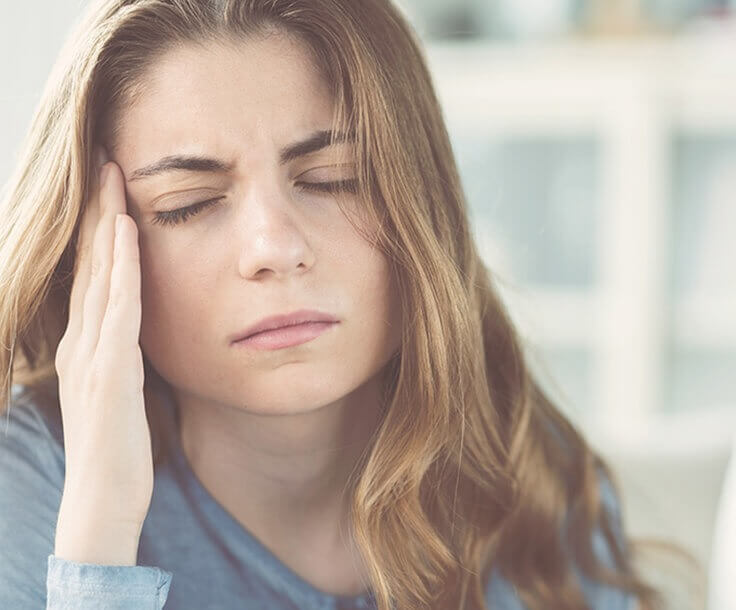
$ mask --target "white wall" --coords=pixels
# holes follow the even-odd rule
[[[84,2],[80,0],[51,0],[28,2],[0,0],[0,84],[0,153],[0,183],[5,182],[13,166],[21,139],[28,127],[45,82],[68,29],[81,12]]]

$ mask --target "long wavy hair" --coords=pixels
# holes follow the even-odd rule
[[[386,366],[382,422],[350,479],[352,525],[380,609],[485,609],[484,590],[494,567],[507,579],[530,610],[580,610],[587,606],[574,566],[593,579],[634,593],[643,609],[660,607],[660,595],[635,572],[633,546],[622,530],[621,517],[601,502],[601,476],[617,489],[613,473],[555,406],[529,372],[519,337],[472,238],[464,194],[449,139],[420,42],[401,11],[388,0],[101,0],[90,3],[65,43],[44,90],[10,179],[0,194],[0,364],[7,372],[0,387],[2,411],[8,408],[12,383],[48,389],[56,387],[55,352],[67,324],[77,236],[94,169],[93,146],[103,144],[114,160],[120,114],[146,90],[146,71],[167,51],[177,46],[232,41],[278,29],[307,43],[335,99],[333,132],[353,134],[356,142],[359,198],[380,227],[377,242],[396,274],[404,315],[401,349]],[[612,553],[610,567],[595,556],[592,543],[594,530],[600,530]],[[157,444],[157,416],[146,405],[155,448]],[[146,363],[146,384],[153,383],[157,373]]]

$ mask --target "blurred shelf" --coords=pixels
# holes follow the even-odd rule
[[[736,296],[697,295],[676,301],[674,307],[673,338],[676,343],[689,347],[708,348],[736,348]]]
[[[510,289],[503,290],[504,297],[525,335],[544,347],[555,348],[577,347],[594,349],[600,339],[596,314],[604,305],[595,291],[568,289],[551,286]],[[673,316],[673,341],[683,346],[697,348],[736,348],[736,297],[701,296],[675,301]]]
[[[616,430],[594,425],[587,431],[596,446],[608,454],[647,457],[656,457],[698,455],[727,452],[736,440],[736,404],[725,403],[720,405],[712,405],[674,413],[663,413],[651,412],[638,419],[636,426],[629,429],[626,434],[618,434]]]
[[[486,40],[430,42],[427,46],[427,57],[449,118],[456,119],[486,117],[491,121],[486,127],[498,125],[505,131],[537,132],[541,129],[550,132],[588,130],[591,124],[598,124],[602,106],[615,112],[625,93],[633,90],[641,94],[652,94],[651,102],[660,108],[668,108],[669,121],[679,124],[684,130],[709,131],[736,130],[736,82],[734,78],[733,59],[736,55],[736,35],[732,39],[701,37],[656,38],[630,41],[571,39],[561,41],[518,44]],[[462,109],[470,110],[470,116],[464,115]]]
[[[578,348],[594,350],[597,344],[596,313],[599,307],[598,296],[594,291],[558,288],[554,286],[546,287],[537,287],[518,289],[501,288],[501,293],[522,335],[531,345],[547,349],[563,349]]]

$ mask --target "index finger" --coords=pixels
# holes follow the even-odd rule
[[[74,276],[70,298],[69,313],[69,320],[66,334],[77,337],[81,330],[81,315],[83,308],[84,297],[89,283],[91,260],[91,250],[96,227],[100,216],[99,202],[100,194],[100,167],[107,159],[106,153],[102,147],[98,147],[95,152],[94,176],[91,184],[90,195],[85,203],[76,244],[76,252],[74,270]]]

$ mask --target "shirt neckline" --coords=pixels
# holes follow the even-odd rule
[[[163,393],[162,405],[168,414],[170,424],[167,435],[167,449],[179,477],[191,495],[212,520],[218,523],[218,528],[228,540],[242,540],[244,544],[244,560],[256,556],[258,561],[249,561],[249,566],[255,566],[266,579],[278,590],[283,590],[285,585],[290,596],[294,597],[300,607],[304,607],[305,601],[313,608],[336,608],[340,609],[353,608],[375,608],[375,597],[372,590],[356,595],[342,595],[329,593],[319,589],[303,578],[282,561],[249,530],[232,516],[210,493],[198,479],[181,447],[179,433],[179,412],[168,386]]]

